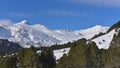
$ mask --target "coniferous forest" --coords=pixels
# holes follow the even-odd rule
[[[69,53],[68,54],[64,54],[63,57],[58,60],[58,62],[57,63],[53,54],[53,48],[49,47],[44,47],[40,48],[41,52],[37,53],[35,52],[39,49],[34,48],[33,46],[29,48],[23,49],[20,50],[16,52],[11,54],[12,55],[5,56],[2,54],[1,53],[0,60],[0,68],[119,68],[120,66],[120,47],[115,45],[114,46],[110,46],[110,48],[106,50],[104,49],[98,49],[98,48],[94,42],[90,42],[87,44],[86,45],[87,40],[85,39],[81,39],[72,43],[69,43],[69,44],[71,48]],[[119,37],[115,36],[113,41],[115,42],[117,38]]]

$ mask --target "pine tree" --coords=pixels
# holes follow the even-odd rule
[[[53,50],[51,48],[45,47],[44,48],[43,47],[41,51],[40,62],[41,62],[43,67],[41,68],[54,68],[56,63],[53,53]]]

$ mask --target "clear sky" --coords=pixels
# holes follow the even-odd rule
[[[30,24],[42,24],[46,26],[51,29],[60,29],[77,30],[82,29],[94,26],[95,25],[111,26],[111,25],[115,23],[119,20],[120,20],[120,0],[0,0],[0,20],[11,20],[13,22],[18,22],[22,20],[28,20]]]

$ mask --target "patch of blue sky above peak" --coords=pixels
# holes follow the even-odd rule
[[[24,20],[30,21],[28,22],[31,24],[42,24],[46,26],[51,29],[60,29],[77,30],[82,29],[94,26],[95,25],[110,26],[115,23],[120,19],[120,1],[118,0],[34,0],[36,1],[30,0],[0,0],[0,8],[1,10],[0,15],[0,19],[5,19],[10,20],[14,22],[18,22]]]

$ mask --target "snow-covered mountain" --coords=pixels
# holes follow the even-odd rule
[[[15,24],[10,24],[6,25],[8,24],[4,25],[0,24],[0,39],[8,39],[10,41],[19,43],[22,47],[27,48],[31,46],[32,45],[36,47],[46,46],[50,46],[56,44],[63,44],[69,42],[73,42],[71,41],[77,40],[83,38],[90,39],[94,36],[100,33],[105,33],[109,28],[110,27],[105,27],[97,25],[91,28],[86,29],[82,30],[73,31],[63,30],[53,30],[49,29],[43,25],[37,24],[33,25],[29,25],[29,23],[25,20],[20,22],[19,22]]]

